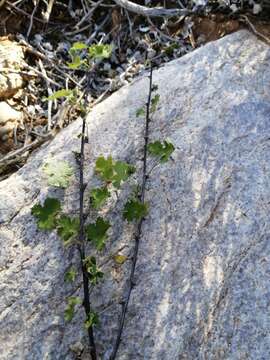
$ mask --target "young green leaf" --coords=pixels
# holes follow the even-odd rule
[[[67,98],[73,95],[74,93],[74,91],[69,89],[61,89],[57,91],[52,94],[52,95],[45,99],[50,100],[54,100],[65,97]]]
[[[96,209],[99,209],[106,201],[110,196],[110,193],[106,186],[101,188],[96,188],[91,190],[90,193],[90,198],[92,206]]]
[[[84,261],[84,262],[89,279],[92,285],[97,285],[101,279],[102,279],[104,274],[103,273],[98,267],[96,262],[96,258],[91,256],[92,257],[87,257]]]
[[[76,51],[80,51],[86,49],[87,49],[88,46],[84,43],[80,42],[77,42],[73,43],[73,44],[69,51],[71,52]]]
[[[91,310],[87,317],[87,319],[86,319],[84,324],[86,329],[88,329],[93,326],[95,326],[99,324],[99,320],[98,315],[96,312],[92,311]]]
[[[107,59],[111,56],[112,50],[112,46],[107,44],[96,44],[89,47],[89,56],[94,59],[99,60]]]
[[[172,143],[169,142],[165,140],[162,144],[160,141],[156,141],[148,145],[148,150],[151,155],[158,157],[161,163],[167,162],[169,160],[170,156],[173,152],[175,149]]]
[[[72,219],[66,215],[62,215],[57,221],[57,232],[64,242],[65,245],[69,245],[72,240],[78,235],[79,231],[79,219],[77,218]]]
[[[67,63],[68,68],[72,69],[73,70],[77,70],[84,65],[86,65],[86,60],[84,59],[80,59],[82,58],[78,55],[76,55],[72,57],[72,61],[71,63]]]
[[[112,179],[112,183],[116,188],[120,188],[121,183],[125,181],[129,178],[129,176],[135,172],[135,167],[127,163],[120,161],[116,161],[113,168],[114,170],[114,174]]]
[[[144,116],[145,114],[145,109],[144,108],[141,108],[137,109],[136,113],[136,117]]]
[[[100,156],[96,161],[96,165],[95,169],[96,173],[100,176],[100,178],[108,183],[112,183],[114,187],[119,188],[122,182],[127,180],[131,174],[133,174],[135,170],[135,167],[126,163],[122,161],[114,161],[112,157],[110,156],[106,159],[102,156]]]
[[[46,175],[47,175],[48,179],[48,184],[51,186],[66,188],[69,184],[69,179],[72,174],[73,174],[73,170],[71,166],[65,161],[61,161],[51,160],[43,166],[43,170]]]
[[[101,156],[96,160],[95,169],[96,173],[99,175],[101,179],[107,182],[111,182],[114,173],[113,164],[113,160],[111,156],[107,156],[109,157],[106,159],[102,156]]]
[[[41,230],[51,230],[55,228],[56,224],[56,217],[61,208],[61,205],[58,199],[52,198],[47,198],[45,201],[43,207],[39,204],[34,205],[31,210],[32,215],[34,215],[38,220],[38,228]]]
[[[151,106],[150,111],[151,113],[156,111],[157,105],[160,99],[160,95],[158,94],[156,94],[151,100]]]
[[[151,59],[146,59],[144,62],[145,67],[149,67],[151,64]]]
[[[139,220],[148,214],[148,207],[147,205],[140,202],[139,200],[135,199],[131,199],[125,204],[124,208],[123,215],[125,219],[129,222],[131,222],[135,220]]]
[[[175,53],[173,52],[180,47],[178,43],[174,43],[172,44],[171,44],[168,46],[164,48],[164,52],[168,55],[171,56]]]
[[[96,247],[99,251],[103,249],[105,245],[105,242],[108,237],[107,232],[110,227],[110,223],[102,218],[98,217],[95,223],[90,224],[86,226],[86,229],[85,229],[88,241],[89,241],[93,242]]]
[[[119,188],[122,182],[126,181],[131,174],[135,172],[135,167],[124,162],[120,161],[114,161],[110,155],[106,160],[103,156],[100,156],[96,161],[95,171],[100,177],[100,178],[108,183],[112,183],[116,188]]]
[[[74,282],[77,275],[76,269],[74,267],[70,267],[68,271],[65,273],[65,277],[64,278],[65,282]]]
[[[72,320],[74,316],[75,310],[76,305],[81,304],[81,299],[78,297],[70,297],[69,299],[68,297],[68,301],[64,314],[64,320],[68,322]]]

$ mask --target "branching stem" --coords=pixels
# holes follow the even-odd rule
[[[114,345],[110,360],[115,360],[121,340],[122,333],[124,327],[125,319],[128,308],[131,292],[134,287],[135,283],[135,273],[139,247],[142,229],[144,218],[141,218],[138,222],[136,228],[134,237],[135,241],[134,252],[133,252],[131,269],[128,283],[128,287],[126,297],[123,304],[117,335],[116,341]],[[145,201],[145,196],[147,177],[147,159],[149,136],[150,112],[152,92],[152,76],[153,70],[152,63],[150,69],[149,82],[149,86],[148,99],[146,105],[145,129],[144,132],[144,144],[143,165],[142,182],[140,192],[139,199],[144,205]]]
[[[86,121],[85,117],[83,118],[82,127],[81,141],[79,175],[80,177],[80,199],[79,201],[80,205],[79,218],[80,222],[78,250],[80,254],[81,266],[83,281],[84,298],[83,303],[86,315],[86,319],[89,316],[91,308],[90,297],[89,284],[89,280],[87,272],[85,265],[85,238],[84,225],[85,221],[84,212],[84,193],[85,189],[84,178],[84,157],[85,135]],[[97,355],[93,330],[93,326],[88,327],[88,334],[90,350],[91,360],[97,360]]]

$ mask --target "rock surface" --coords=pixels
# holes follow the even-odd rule
[[[5,36],[0,38],[0,110],[0,156],[10,148],[10,143],[13,143],[12,147],[16,146],[13,141],[11,141],[18,126],[22,124],[23,120],[23,113],[16,110],[6,102],[7,99],[17,95],[19,90],[23,87],[24,83],[22,75],[20,71],[25,65],[23,48],[17,42],[9,40],[10,39]]]
[[[23,117],[22,113],[12,108],[9,104],[4,101],[0,101],[0,140],[4,140],[5,135],[12,131],[12,130],[22,122],[23,118]]]
[[[6,37],[0,37],[0,66],[1,70],[0,77],[0,98],[7,98],[13,96],[23,85],[23,79],[21,75],[19,70],[24,64],[24,55],[22,47],[15,42],[10,40]]]
[[[149,180],[147,196],[151,211],[144,224],[136,275],[136,286],[133,290],[118,360],[269,359],[270,349],[270,148],[270,85],[269,48],[248,32],[240,31],[208,45],[154,72],[154,83],[158,84],[162,100],[151,124],[151,140],[169,138],[177,148],[171,161],[153,171]],[[78,286],[64,284],[64,273],[71,263],[78,264],[77,251],[64,249],[56,233],[41,233],[29,211],[34,203],[44,200],[49,195],[59,197],[65,204],[66,211],[77,209],[77,171],[70,188],[65,191],[48,188],[41,166],[50,155],[60,161],[64,159],[76,166],[71,150],[79,150],[80,120],[62,132],[48,145],[39,150],[19,172],[0,184],[0,237],[1,241],[0,262],[0,359],[73,360],[86,344],[85,334],[82,327],[83,311],[78,312],[72,323],[65,325],[63,317],[66,297],[79,291]],[[89,188],[95,181],[93,174],[93,162],[101,154],[108,155],[140,165],[143,130],[143,119],[135,117],[136,109],[142,106],[146,99],[148,80],[144,77],[123,88],[95,108],[88,116],[89,144],[87,148],[87,179]],[[92,296],[94,306],[101,314],[101,329],[97,330],[98,347],[102,359],[108,359],[115,333],[130,262],[118,267],[110,261],[105,264],[106,279]],[[107,215],[113,222],[112,233],[103,255],[105,259],[123,247],[122,253],[129,254],[133,246],[132,226],[124,224],[119,213],[129,191],[128,185],[122,191],[116,206],[108,204]]]

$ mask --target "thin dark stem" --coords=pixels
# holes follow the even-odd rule
[[[85,189],[84,178],[84,157],[85,135],[86,121],[83,117],[81,141],[80,160],[79,174],[80,178],[80,201],[79,199],[80,206],[79,217],[80,221],[79,238],[78,250],[80,254],[81,266],[82,273],[83,279],[83,283],[84,297],[83,304],[87,318],[89,316],[91,308],[90,299],[89,285],[89,281],[85,264],[85,238],[84,225],[85,221],[84,214],[84,193]],[[93,327],[91,325],[88,329],[88,334],[90,351],[91,359],[93,360],[97,360],[97,355],[94,337]]]
[[[130,274],[129,279],[127,293],[123,306],[120,319],[117,335],[116,341],[114,345],[110,360],[115,360],[121,342],[121,338],[123,330],[131,293],[135,285],[135,273],[139,247],[141,235],[142,225],[145,218],[141,218],[137,224],[135,235],[135,243]],[[151,64],[149,80],[149,88],[148,99],[146,105],[145,132],[144,130],[144,144],[143,165],[143,169],[141,189],[139,199],[144,205],[145,201],[145,196],[147,177],[147,152],[149,137],[150,110],[151,103],[152,89],[152,77],[153,69]]]

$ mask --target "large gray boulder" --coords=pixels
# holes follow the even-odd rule
[[[154,72],[154,83],[158,84],[161,101],[150,130],[151,140],[169,138],[176,147],[172,160],[152,171],[147,187],[147,200],[150,205],[150,212],[144,224],[136,273],[136,285],[132,293],[118,358],[122,360],[235,359],[269,359],[270,351],[270,56],[268,46],[246,31],[240,31],[203,47],[180,59],[172,62]],[[79,265],[76,249],[65,249],[56,234],[38,231],[35,220],[30,213],[32,205],[43,200],[49,195],[58,197],[65,205],[66,211],[74,211],[78,208],[77,198],[78,172],[73,178],[71,186],[65,191],[48,187],[42,168],[43,163],[52,156],[59,161],[65,159],[77,169],[72,150],[78,150],[81,121],[79,120],[63,131],[50,143],[35,153],[24,167],[8,179],[0,183],[0,355],[0,359],[55,360],[59,359],[68,360],[78,358],[78,351],[88,345],[82,323],[84,315],[81,309],[72,322],[65,325],[63,313],[67,296],[80,293],[79,281],[72,285],[64,283],[64,274],[70,264]],[[86,150],[86,175],[89,188],[94,184],[93,165],[96,158],[101,154],[128,161],[141,167],[144,119],[135,117],[136,111],[146,100],[149,79],[145,76],[118,91],[105,101],[95,107],[88,117],[89,143]],[[123,222],[120,211],[130,189],[126,184],[117,200],[113,199],[105,211],[113,224],[110,239],[102,256],[106,275],[104,282],[92,294],[93,306],[100,312],[101,326],[96,332],[100,359],[107,359],[113,344],[131,262],[118,266],[108,257],[120,249],[128,256],[133,248],[133,226]]]

